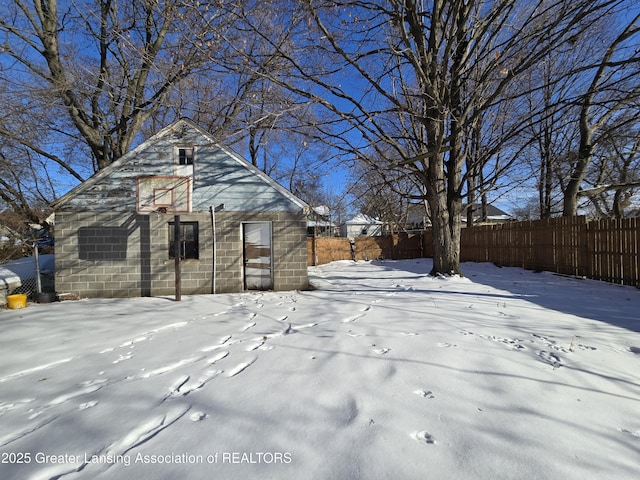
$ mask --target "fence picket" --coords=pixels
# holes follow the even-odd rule
[[[640,287],[640,218],[588,220],[584,217],[561,217],[533,221],[513,222],[464,228],[461,233],[461,261],[492,262],[502,266],[513,266],[595,279],[615,283]],[[418,234],[355,238],[356,259],[360,260],[382,258],[390,259],[432,257],[432,235],[430,229]],[[319,264],[341,259],[351,259],[350,241],[342,237],[309,239],[309,251],[312,251],[312,241],[316,241],[315,250]]]

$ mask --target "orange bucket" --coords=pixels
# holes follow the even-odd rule
[[[16,309],[25,308],[27,303],[27,294],[13,294],[6,297],[7,301],[7,305],[9,309]]]

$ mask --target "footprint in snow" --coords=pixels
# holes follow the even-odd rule
[[[246,331],[251,328],[255,326],[256,324],[256,322],[252,322],[246,325],[242,328],[242,332]]]
[[[183,366],[191,364],[196,362],[202,359],[202,357],[198,356],[196,357],[192,357],[186,358],[165,366],[157,368],[142,375],[142,378],[148,378],[166,373],[174,370]]]
[[[129,360],[129,359],[133,358],[133,354],[127,354],[123,355],[121,354],[118,358],[111,363],[116,364],[117,364],[123,361]]]
[[[80,383],[79,385],[83,387],[89,387],[95,385],[100,385],[105,383],[109,380],[105,379],[90,379],[92,380],[85,381]]]
[[[203,412],[194,412],[190,417],[191,421],[195,422],[203,420],[207,417],[207,414]]]
[[[157,435],[178,420],[188,412],[191,407],[177,406],[164,413],[150,418],[136,426],[120,439],[115,441],[106,447],[106,455],[115,457],[117,455],[124,455],[132,449],[146,442]]]
[[[355,338],[363,336],[366,336],[366,334],[362,333],[354,332],[350,331],[346,333],[348,335]]]
[[[44,412],[42,411],[37,411],[32,409],[27,412],[31,414],[27,417],[29,419],[27,420],[32,420],[36,418],[42,414]],[[2,446],[1,443],[0,446]]]
[[[551,352],[543,351],[539,351],[538,355],[542,360],[543,362],[553,366],[554,370],[560,367],[562,363],[559,357],[555,354]]]
[[[619,431],[623,432],[622,433],[630,435],[634,437],[638,440],[640,440],[640,430],[634,432],[624,428],[620,428]]]
[[[94,400],[95,401],[91,401],[80,404],[78,408],[80,410],[84,410],[95,407],[99,402]]]
[[[288,316],[284,315],[286,316],[283,316],[279,318],[278,317],[278,321],[283,322],[287,320]]]
[[[241,373],[256,361],[257,357],[253,357],[255,358],[248,360],[250,361],[243,362],[239,364],[228,372],[227,374],[227,378],[230,378],[235,376]]]
[[[219,349],[225,347],[227,343],[232,337],[231,335],[227,335],[227,336],[221,338],[219,342],[219,344],[210,346],[209,347],[205,347],[200,350],[202,352],[208,352]]]
[[[93,393],[101,389],[104,385],[99,384],[97,385],[91,385],[80,389],[57,397],[50,402],[47,406],[53,406],[62,404],[67,402],[78,397],[89,394],[89,393]]]
[[[136,339],[125,342],[123,344],[119,345],[120,348],[129,347],[133,346],[136,342],[137,343],[148,340],[150,338],[148,337],[143,335],[143,336],[136,338]]]
[[[374,350],[375,352],[376,353],[380,355],[384,355],[388,353],[391,350],[388,348],[382,348]]]
[[[169,387],[169,395],[175,395],[179,394],[182,387],[189,381],[190,377],[190,375],[184,375],[180,377]]]
[[[435,398],[435,397],[432,391],[428,390],[420,389],[414,391],[415,394],[424,398],[431,399]]]
[[[197,379],[192,380],[190,375],[185,375],[180,377],[173,383],[169,389],[169,393],[163,397],[161,403],[171,397],[187,396],[194,391],[200,389],[207,383],[222,373],[222,370],[209,370],[202,375]]]
[[[310,328],[317,326],[318,324],[314,322],[311,323],[297,326],[295,328],[296,331],[303,329]]]
[[[365,315],[363,312],[362,314],[358,314],[347,318],[342,321],[344,323],[350,323],[355,321],[359,319],[364,317]]]
[[[202,348],[202,349],[199,350],[202,352],[209,352],[223,348],[227,347],[225,346],[227,345],[221,344],[219,345],[214,345]]]
[[[417,336],[418,334],[419,333],[411,332],[401,332],[401,335],[406,336]]]
[[[0,416],[4,415],[7,412],[21,407],[36,400],[36,398],[26,398],[28,399],[18,400],[14,402],[0,402]]]
[[[416,432],[412,435],[414,439],[421,443],[426,444],[434,444],[436,443],[434,438],[433,437],[429,432],[423,430],[421,431]]]
[[[451,344],[446,342],[439,342],[437,345],[440,347],[444,348],[448,348],[450,347],[455,348],[459,347],[455,344]]]
[[[206,361],[208,365],[212,365],[221,360],[229,355],[229,351],[223,351],[214,356],[210,358]]]
[[[264,344],[264,340],[261,339],[247,346],[245,350],[249,352],[249,351],[253,351],[257,349],[263,345]]]

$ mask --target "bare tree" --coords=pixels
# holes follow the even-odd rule
[[[352,203],[353,207],[363,214],[383,222],[391,233],[405,231],[409,222],[410,215],[418,213],[421,219],[429,217],[428,209],[425,202],[421,184],[416,184],[415,179],[407,175],[403,169],[393,168],[386,170],[379,167],[373,168],[365,162],[356,162],[349,170],[349,187],[348,194],[353,199]],[[369,156],[370,161],[375,158],[375,152]],[[384,161],[379,163],[384,166]]]
[[[486,123],[499,110],[502,102],[516,102],[525,93],[519,80],[544,59],[550,50],[560,48],[581,34],[597,16],[602,15],[619,0],[542,0],[531,2],[504,0],[495,2],[435,0],[431,2],[410,0],[318,2],[306,0],[295,4],[299,7],[282,14],[290,28],[287,35],[295,39],[295,49],[277,39],[270,39],[273,47],[291,67],[288,77],[261,73],[272,81],[288,87],[300,97],[309,99],[331,112],[343,127],[341,132],[327,135],[337,148],[374,168],[381,168],[380,162],[400,166],[423,187],[433,223],[434,255],[433,273],[459,273],[460,215],[469,171],[470,133],[482,117]],[[524,119],[504,117],[500,128],[493,128],[495,137],[485,142],[477,161],[483,162],[484,182],[490,182],[514,161],[515,155],[498,157],[502,146],[524,128]],[[260,28],[251,18],[244,18],[245,23],[259,34]],[[275,16],[281,16],[281,10],[274,7]]]
[[[564,160],[570,153],[576,136],[571,119],[575,117],[578,110],[567,101],[573,94],[575,79],[572,74],[587,61],[591,45],[588,39],[576,43],[570,51],[550,53],[538,70],[531,72],[528,80],[530,84],[530,92],[526,97],[526,106],[530,123],[527,129],[522,132],[521,141],[529,146],[523,153],[523,162],[520,170],[525,178],[534,177],[538,195],[538,204],[536,208],[540,218],[550,218],[560,213],[562,200],[561,184],[566,172],[566,164]]]
[[[591,78],[583,94],[579,97],[577,102],[580,108],[577,124],[579,135],[579,143],[564,192],[563,216],[572,216],[577,214],[580,192],[597,147],[604,140],[611,137],[611,132],[637,122],[638,108],[637,100],[640,96],[640,86],[638,82],[640,58],[640,52],[637,47],[637,43],[640,38],[640,14],[636,14],[622,29],[607,46],[598,62],[588,67],[592,73]],[[630,109],[635,113],[625,115],[623,111]]]
[[[585,183],[590,187],[580,190],[580,196],[588,200],[593,211],[593,216],[603,218],[611,217],[618,218],[624,217],[627,209],[633,206],[633,200],[640,186],[640,133],[637,128],[623,130],[619,129],[614,130],[611,138],[601,141],[597,153],[593,157],[590,168],[585,177]]]
[[[89,149],[97,170],[102,169],[128,151],[146,120],[163,106],[173,87],[191,73],[202,67],[205,61],[203,51],[216,47],[216,34],[224,22],[211,7],[199,16],[200,23],[193,25],[191,10],[183,8],[180,2],[96,0],[73,2],[50,0],[10,0],[0,9],[0,30],[4,38],[1,54],[4,65],[12,61],[12,71],[3,71],[26,98],[34,99],[44,93],[51,107],[62,113]],[[23,140],[18,131],[9,131],[17,141]],[[29,148],[28,140],[23,144]]]

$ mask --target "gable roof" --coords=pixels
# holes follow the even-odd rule
[[[347,224],[352,225],[350,224],[359,225],[381,225],[384,223],[381,221],[361,213],[360,213],[351,219],[345,222]]]
[[[99,183],[117,174],[145,152],[159,146],[172,135],[181,138],[188,130],[192,136],[195,135],[204,138],[211,149],[223,154],[227,163],[231,162],[235,166],[250,173],[253,180],[257,179],[259,183],[273,190],[283,197],[297,208],[304,210],[308,209],[307,204],[230,148],[217,142],[213,136],[190,119],[182,118],[160,130],[154,135],[105,168],[95,174],[52,203],[52,207],[59,208],[67,204],[79,196],[89,191]],[[127,179],[131,180],[143,173],[132,173]],[[176,145],[181,142],[172,142]]]
[[[513,217],[509,214],[491,204],[487,204],[487,220],[507,220]],[[474,203],[473,208],[474,216],[479,217],[482,213],[482,204],[478,203]],[[463,207],[462,213],[462,217],[463,221],[466,221],[466,217],[469,205]]]

